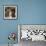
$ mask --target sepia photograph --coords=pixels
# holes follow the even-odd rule
[[[5,5],[7,6],[4,6],[4,19],[17,19],[17,6],[12,5],[14,6],[7,5],[9,6]]]

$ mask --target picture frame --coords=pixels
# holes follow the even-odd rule
[[[17,19],[17,6],[15,5],[6,5],[3,7],[4,9],[3,13],[4,11],[4,17],[3,15],[4,19],[11,19],[9,20],[13,19]]]
[[[25,40],[27,41],[27,40],[31,40],[31,41],[46,41],[46,24],[20,24],[18,25],[18,38],[19,38],[19,43],[20,41]],[[27,31],[28,30],[28,32]],[[26,32],[25,32],[26,31]],[[27,37],[26,36],[27,36]],[[26,38],[25,37],[26,37]]]

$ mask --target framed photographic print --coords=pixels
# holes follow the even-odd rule
[[[5,5],[4,8],[4,19],[17,19],[17,6],[13,5]]]
[[[39,25],[35,24],[36,25],[32,24],[19,24],[18,27],[18,37],[20,40],[19,41],[23,40],[27,40],[36,41],[46,41],[46,25],[44,25],[40,24],[42,25],[37,24]]]

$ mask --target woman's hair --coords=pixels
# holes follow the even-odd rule
[[[15,8],[10,10],[12,11],[12,17],[15,17]]]

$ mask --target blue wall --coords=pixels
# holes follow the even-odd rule
[[[7,37],[10,32],[16,32],[17,35],[18,30],[17,29],[17,25],[20,24],[46,24],[46,0],[0,0],[0,45],[2,42],[2,44],[6,43],[7,45],[8,41]],[[3,5],[7,5],[8,4],[12,4],[17,5],[18,9],[18,19],[14,20],[4,20],[3,17]],[[16,44],[17,42],[18,37],[16,40]]]

